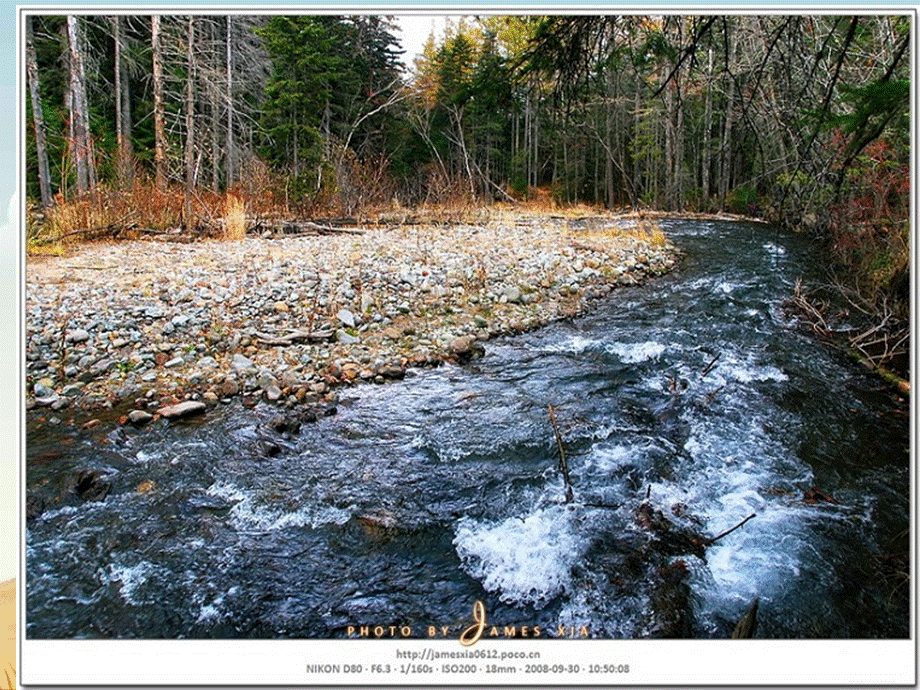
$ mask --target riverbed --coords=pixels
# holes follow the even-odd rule
[[[757,638],[901,638],[909,636],[909,587],[892,555],[907,551],[910,508],[909,419],[904,405],[882,382],[803,332],[784,307],[797,280],[818,280],[813,251],[805,238],[759,223],[694,219],[661,221],[661,227],[684,254],[679,269],[641,285],[624,286],[593,302],[589,313],[511,337],[489,339],[481,359],[409,372],[402,380],[342,390],[334,414],[300,426],[279,424],[277,405],[231,403],[214,407],[203,417],[134,427],[103,422],[89,429],[36,425],[27,435],[27,486],[46,506],[28,523],[26,538],[26,635],[31,638],[341,638],[374,626],[422,637],[431,625],[455,629],[467,622],[477,599],[501,625],[590,638],[727,637],[755,600],[759,603]]]

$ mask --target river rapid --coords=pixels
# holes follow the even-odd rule
[[[431,625],[456,630],[469,623],[474,601],[483,601],[490,620],[503,626],[539,626],[545,636],[725,638],[755,599],[759,601],[757,638],[896,638],[910,636],[909,585],[890,556],[907,550],[910,515],[910,426],[906,406],[870,374],[801,331],[783,306],[798,280],[818,281],[813,249],[805,238],[758,223],[671,219],[660,226],[684,254],[678,269],[643,286],[616,289],[582,317],[486,344],[485,356],[466,365],[411,372],[403,381],[343,389],[336,413],[295,430],[279,431],[277,407],[228,404],[198,419],[83,431],[28,423],[26,443],[27,491],[48,505],[26,528],[26,633],[29,638],[340,638],[368,626],[392,626],[422,637]],[[94,470],[112,486],[104,500],[80,500],[71,489],[82,470]],[[549,405],[553,408],[569,472],[573,499],[568,502]],[[707,543],[753,515],[741,528]]]

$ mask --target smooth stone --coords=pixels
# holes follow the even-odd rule
[[[520,289],[514,286],[510,286],[502,292],[502,297],[509,303],[516,304],[521,302],[522,298],[522,294]]]
[[[359,338],[356,337],[349,334],[343,329],[337,330],[335,335],[336,341],[342,344],[355,344],[359,342]]]
[[[239,392],[239,385],[236,380],[231,379],[227,379],[221,384],[220,389],[221,394],[226,397],[229,396],[236,396]]]
[[[153,415],[143,410],[132,410],[128,415],[128,420],[131,424],[140,425],[147,423],[153,419]]]
[[[33,388],[33,393],[35,397],[40,399],[51,398],[56,398],[57,395],[53,388],[53,384],[47,379],[43,379],[37,382],[36,382]]]
[[[255,368],[254,362],[245,356],[239,353],[233,355],[231,362],[231,366],[234,370],[241,371]]]
[[[166,406],[161,408],[157,411],[160,416],[169,419],[186,417],[202,413],[206,410],[206,404],[199,401],[187,401],[178,404]]]
[[[474,336],[467,335],[454,338],[449,345],[449,349],[452,353],[460,355],[468,353],[471,351],[476,340]]]
[[[87,330],[83,329],[76,329],[68,333],[66,337],[67,340],[73,343],[80,343],[89,340],[90,336]]]
[[[354,328],[356,324],[355,318],[354,314],[350,311],[346,309],[343,309],[338,312],[337,317],[340,322],[345,326],[349,328]]]
[[[102,359],[94,364],[90,369],[91,373],[98,374],[102,374],[106,372],[114,366],[114,362],[109,359]]]

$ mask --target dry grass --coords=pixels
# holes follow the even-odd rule
[[[614,243],[623,238],[628,238],[642,242],[655,249],[661,249],[669,245],[666,235],[661,229],[657,222],[644,219],[640,219],[635,223],[619,226],[601,225],[587,228],[578,234],[582,239],[593,243],[597,246],[607,246]]]
[[[59,198],[54,206],[45,211],[43,222],[29,223],[28,239],[37,243],[81,241],[114,232],[119,229],[146,228],[161,230],[181,226],[183,199],[181,194],[169,190],[161,191],[149,182],[139,181],[131,192],[123,192],[102,188],[78,198],[68,199]]]
[[[247,212],[245,202],[237,196],[230,194],[225,198],[225,224],[224,228],[223,239],[228,240],[241,240],[245,238],[247,230]]]
[[[656,221],[652,220],[646,220],[640,219],[633,233],[637,238],[646,242],[652,246],[660,248],[667,245],[667,238]]]

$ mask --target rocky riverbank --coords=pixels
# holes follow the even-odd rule
[[[584,311],[589,300],[672,269],[676,253],[657,228],[628,217],[552,218],[519,216],[477,225],[377,227],[335,236],[251,237],[241,241],[206,241],[188,244],[159,241],[130,241],[79,245],[63,256],[28,258],[26,271],[25,342],[27,409],[58,420],[70,412],[116,406],[133,409],[131,421],[141,423],[156,415],[198,412],[240,396],[249,404],[262,399],[288,406],[334,406],[337,386],[402,378],[410,368],[465,361],[482,353],[486,341],[499,335],[524,331]]]

